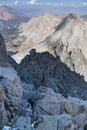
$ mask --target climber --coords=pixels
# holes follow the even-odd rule
[[[31,106],[33,110],[36,105],[36,103],[34,99],[30,98],[29,97],[28,102]]]

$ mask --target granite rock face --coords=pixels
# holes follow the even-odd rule
[[[87,97],[86,91],[87,89],[87,83],[85,82],[83,77],[76,73],[72,71],[63,63],[61,61],[59,57],[55,57],[48,52],[37,53],[34,49],[30,51],[30,55],[27,55],[21,62],[21,63],[15,66],[14,67],[18,73],[18,74],[22,80],[23,80],[29,84],[33,84],[37,90],[40,86],[51,87],[55,92],[60,93],[67,97],[68,95],[76,97],[80,97],[86,99]]]

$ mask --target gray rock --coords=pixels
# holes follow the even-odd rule
[[[43,122],[39,123],[38,127],[34,129],[37,130],[57,130],[57,120],[58,116],[53,115],[55,116],[49,116],[45,115],[44,117],[43,115]]]
[[[73,122],[77,124],[79,128],[80,127],[84,127],[85,123],[86,122],[87,124],[86,120],[87,122],[87,113],[83,112],[85,113],[80,113],[77,115],[73,117]]]
[[[59,116],[58,117],[58,121],[57,119],[58,123],[58,130],[72,130],[69,128],[73,128],[72,127],[73,122],[72,121],[70,115],[64,114]]]
[[[44,98],[40,101],[39,102],[38,106],[39,106],[41,114],[42,113],[48,115],[58,115],[62,113],[63,113],[65,103],[66,99],[60,94],[56,94],[53,90],[49,88],[46,93]]]
[[[31,118],[27,117],[20,116],[17,120],[16,125],[16,127],[20,130],[31,130]]]
[[[67,101],[65,105],[66,112],[72,115],[73,116],[74,116],[85,111],[85,103],[78,98],[74,98],[70,97],[67,99]]]
[[[0,67],[0,77],[2,77],[0,81],[0,128],[4,126],[3,125],[8,123],[9,119],[11,122],[11,115],[14,116],[16,116],[14,115],[20,113],[19,111],[20,109],[19,108],[21,103],[22,97],[22,88],[21,86],[19,77],[17,75],[16,71],[10,67]]]
[[[83,77],[76,73],[72,71],[63,63],[61,61],[59,57],[55,57],[48,52],[46,52],[38,53],[32,50],[29,56],[28,54],[21,62],[21,63],[13,67],[17,70],[17,71],[21,79],[28,83],[29,84],[33,84],[34,85],[36,90],[41,86],[49,87],[53,89],[56,93],[60,93],[64,96],[67,97],[68,95],[76,97],[75,96],[82,98],[87,99],[87,95],[86,92],[87,88],[87,84],[84,80],[84,77]],[[27,87],[30,89],[30,86]],[[27,90],[26,88],[25,90]]]

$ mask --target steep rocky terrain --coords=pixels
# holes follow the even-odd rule
[[[61,23],[55,28],[55,32],[43,42],[43,39],[36,48],[39,51],[43,51],[47,50],[50,52],[37,52],[33,48],[25,58],[18,65],[12,58],[7,55],[6,48],[2,35],[0,35],[0,129],[14,128],[18,128],[20,130],[29,130],[33,129],[40,130],[79,130],[86,130],[87,128],[87,82],[85,82],[84,77],[79,74],[73,71],[76,71],[86,76],[86,66],[87,62],[86,57],[86,23],[80,18],[73,14],[68,15],[70,16],[65,17]],[[66,63],[69,67],[65,66]],[[20,48],[22,43],[20,42]],[[9,126],[3,126],[7,124]],[[22,95],[23,92],[23,97]]]
[[[30,55],[28,55],[22,60],[20,64],[16,64],[16,62],[11,58],[7,56],[5,44],[2,36],[0,34],[0,129],[5,130],[12,128],[12,130],[16,129],[23,130],[29,130],[33,129],[40,130],[54,130],[64,130],[62,129],[71,130],[86,130],[87,122],[87,101],[81,100],[80,98],[87,99],[87,93],[86,95],[87,88],[87,84],[84,80],[83,77],[70,70],[65,64],[61,62],[59,56],[55,57],[48,52],[37,53],[34,49],[30,51]],[[16,71],[11,67],[13,65],[16,70]],[[23,92],[23,97],[22,94],[22,90]],[[71,97],[69,96],[73,96],[73,98]],[[20,75],[20,80],[19,78]],[[21,83],[20,81],[21,78]]]
[[[18,52],[14,57],[15,59],[19,61],[26,56],[27,53],[28,55],[29,50],[33,49],[31,48],[36,48],[39,44],[39,43],[43,41],[48,37],[53,34],[54,30],[55,32],[55,28],[62,20],[62,18],[61,17],[53,16],[49,14],[45,14],[44,16],[41,16],[33,18],[28,22],[20,25],[19,29],[18,30],[18,36],[13,42],[12,40],[13,44],[18,48],[16,48]],[[41,50],[42,52],[42,47]]]
[[[82,99],[87,99],[87,93],[86,95],[87,89],[87,83],[85,82],[83,77],[70,70],[65,64],[61,62],[59,56],[55,57],[48,52],[37,53],[34,49],[30,51],[30,55],[28,55],[22,60],[20,64],[16,65],[13,64],[20,77],[22,82],[24,103],[23,105],[24,109],[22,115],[17,119],[16,126],[17,128],[25,130],[25,125],[27,130],[28,127],[30,129],[29,130],[34,127],[37,130],[49,130],[47,129],[54,130],[52,129],[57,130],[57,129],[62,130],[66,128],[66,130],[85,130],[85,129],[87,125],[87,101],[81,100]],[[26,104],[29,102],[30,106]],[[69,96],[73,96],[73,98],[71,97]],[[30,124],[30,120],[31,118],[31,122]],[[27,114],[27,119],[26,117]],[[29,125],[32,124],[31,126]]]
[[[8,57],[6,51],[6,47],[2,36],[1,35],[0,33],[0,130],[3,126],[4,125],[8,124],[9,121],[14,119],[15,116],[17,116],[17,112],[19,112],[19,108],[21,104],[22,96],[22,90],[19,77],[17,75],[16,71],[13,69],[8,61]]]
[[[59,55],[62,61],[72,69],[70,70],[75,70],[73,71],[80,73],[82,75],[84,75],[86,81],[87,79],[87,52],[86,54],[87,50],[87,22],[82,19],[76,15],[74,14],[70,14],[70,15],[64,18],[62,22],[58,25],[55,32],[52,36],[48,38],[42,43],[41,42],[41,46],[43,46],[47,50],[54,55]]]
[[[69,69],[66,65],[61,62],[59,57],[58,56],[56,57],[52,56],[49,52],[36,53],[36,51],[34,49],[30,51],[30,55],[27,55],[21,62],[21,63],[16,66],[15,67],[21,79],[29,84],[33,84],[37,90],[40,86],[51,87],[55,92],[60,93],[67,97],[69,95],[79,97],[85,99],[87,99],[86,92],[87,88],[87,84],[84,80],[83,75],[82,77],[78,74],[77,74]]]

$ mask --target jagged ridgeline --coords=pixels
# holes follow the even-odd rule
[[[34,84],[37,89],[41,86],[49,87],[53,89],[55,92],[60,93],[67,97],[67,96],[71,95],[72,96],[80,97],[86,99],[87,97],[86,92],[87,88],[87,84],[84,80],[84,78],[85,77],[81,76],[75,72],[71,71],[64,63],[62,63],[59,57],[60,56],[55,57],[48,52],[36,53],[36,52],[34,49],[30,51],[30,55],[28,55],[22,60],[20,64],[16,65],[16,67],[15,68],[19,75],[21,79],[30,84]]]

